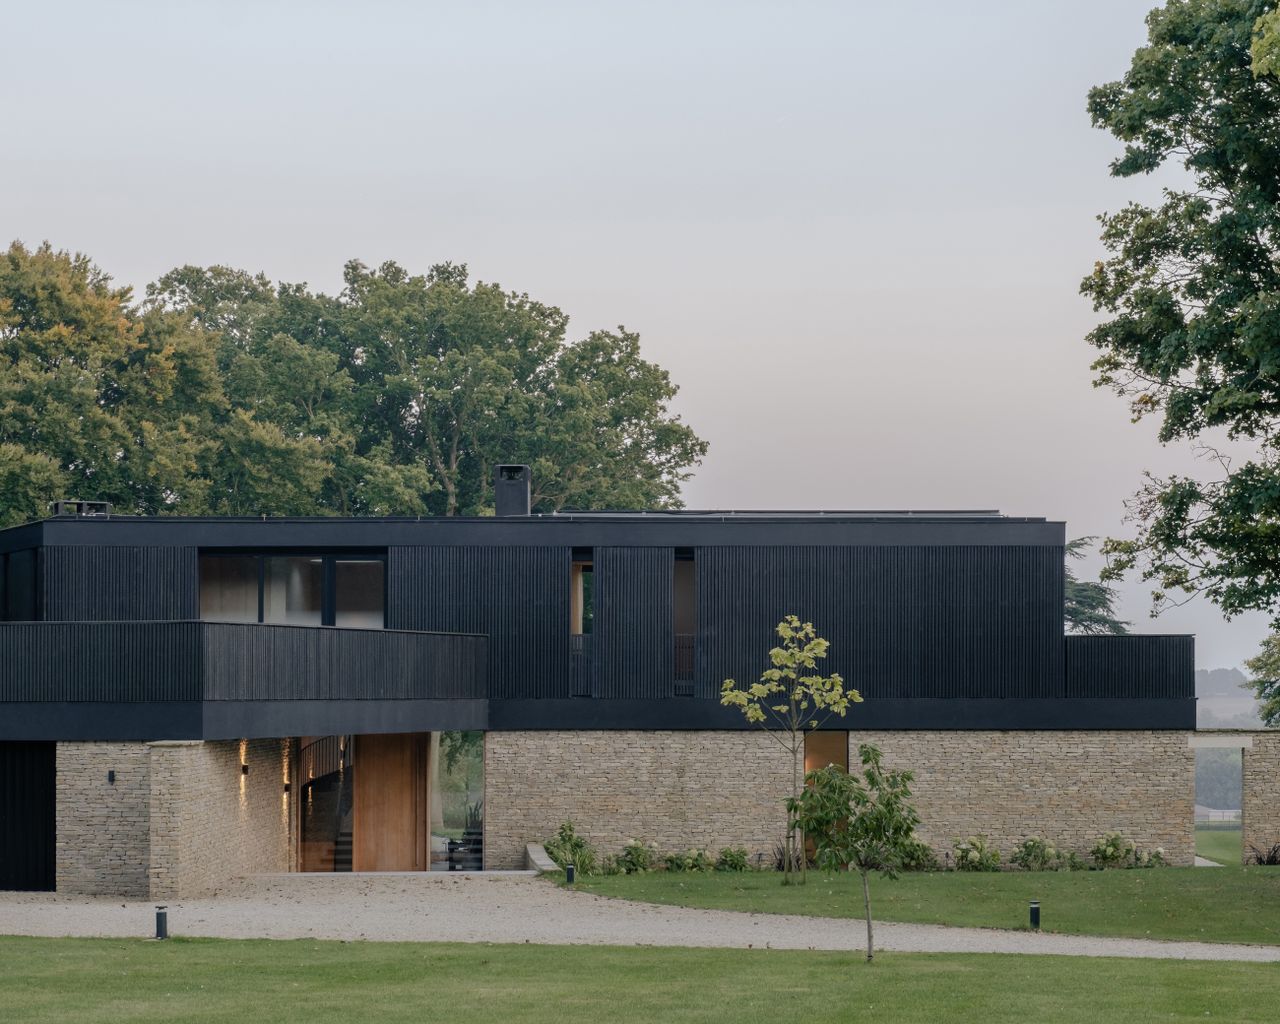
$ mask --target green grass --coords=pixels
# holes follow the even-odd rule
[[[1224,865],[1241,865],[1242,844],[1241,830],[1238,825],[1227,829],[1197,826],[1195,832],[1196,854]]]
[[[6,1024],[158,1022],[261,1024],[298,1020],[562,1024],[566,1021],[776,1023],[785,1020],[918,1024],[923,1021],[1056,1024],[1089,1020],[1255,1022],[1271,1018],[1280,1002],[1280,972],[1275,965],[1026,956],[883,954],[870,966],[851,953],[692,949],[200,940],[109,940],[0,938],[0,1017]]]
[[[1173,868],[1076,872],[912,873],[893,881],[872,877],[872,915],[879,920],[1000,928],[1026,927],[1029,899],[1041,900],[1043,930],[1065,933],[1280,945],[1280,869],[1227,867],[1219,869]],[[811,870],[806,886],[781,886],[778,873],[705,874],[663,873],[594,877],[577,882],[576,888],[606,896],[664,904],[769,913],[787,913],[835,917],[861,917],[864,911],[856,876],[830,877]]]

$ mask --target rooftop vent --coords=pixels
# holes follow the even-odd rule
[[[95,517],[105,518],[110,516],[112,511],[112,504],[108,502],[96,501],[66,500],[61,500],[50,503],[50,514],[55,517],[64,516]]]
[[[495,498],[495,513],[496,517],[529,516],[531,511],[531,471],[528,465],[498,465],[495,470],[494,480]]]

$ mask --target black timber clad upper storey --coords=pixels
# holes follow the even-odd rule
[[[595,679],[594,696],[609,699],[658,699],[673,696],[674,657],[673,610],[673,549],[649,547],[601,547],[594,550],[594,634],[592,639]]]
[[[823,671],[837,671],[867,698],[1057,697],[1062,695],[1063,566],[1061,549],[1048,547],[833,547],[779,547],[715,547],[698,549],[699,696],[712,697],[721,680],[755,681],[767,664],[767,652],[776,640],[772,629],[785,614],[797,614],[832,643]]]
[[[41,549],[41,574],[42,618],[46,620],[181,620],[198,618],[198,549],[193,546],[54,546]]]
[[[568,652],[570,547],[485,547],[468,545],[455,547],[392,547],[388,549],[388,627],[398,629],[488,634],[489,696],[498,699],[513,697],[553,698],[569,696]]]

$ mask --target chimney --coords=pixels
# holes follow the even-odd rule
[[[108,502],[94,501],[70,500],[65,499],[53,502],[49,504],[50,515],[56,517],[70,516],[85,517],[102,517],[109,518],[112,511],[112,504]]]
[[[495,496],[495,513],[496,517],[529,516],[531,509],[531,474],[530,467],[526,465],[498,465],[495,470],[494,480]]]

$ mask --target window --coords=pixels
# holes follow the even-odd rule
[[[673,567],[673,593],[674,677],[678,684],[676,696],[692,695],[692,684],[695,674],[695,660],[697,624],[696,585],[696,568],[693,549],[676,549]]]
[[[594,585],[592,549],[573,549],[570,578],[570,632],[574,635],[588,635],[592,633],[593,619],[593,599]]]
[[[263,622],[299,625],[324,625],[324,560],[319,557],[271,557],[266,559],[266,570],[263,603]]]
[[[340,559],[335,562],[335,602],[334,625],[341,627],[381,629],[385,623],[384,601],[385,585],[385,563],[380,560],[354,560]]]
[[[217,554],[205,553],[200,556],[200,615],[206,621],[239,622],[380,629],[385,627],[385,557],[378,555],[299,554],[295,555]]]
[[[251,556],[201,556],[200,561],[200,617],[205,620],[231,622],[259,622],[259,597],[258,558]]]
[[[31,621],[37,619],[37,590],[36,549],[23,549],[0,556],[0,619],[11,621]]]

